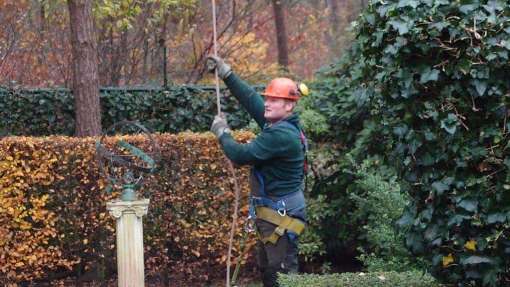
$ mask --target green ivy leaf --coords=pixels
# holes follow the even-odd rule
[[[435,225],[429,225],[429,227],[425,230],[424,234],[424,238],[428,241],[432,241],[438,237],[438,226],[434,224]]]
[[[445,192],[443,191],[449,190],[449,186],[440,181],[437,181],[432,184],[432,188],[435,190],[438,195],[441,195]]]
[[[460,226],[464,220],[466,220],[470,218],[469,216],[464,215],[456,214],[448,220],[448,227],[456,226]]]
[[[414,8],[418,7],[419,3],[418,1],[414,0],[400,0],[398,4],[398,7],[401,8],[406,7],[410,7]]]
[[[501,42],[501,46],[505,47],[507,50],[510,50],[510,41],[508,40],[502,40]]]
[[[478,208],[478,202],[474,200],[464,199],[465,200],[461,200],[458,204],[457,202],[457,206],[466,210],[470,212],[476,212]]]
[[[402,216],[396,223],[400,228],[404,228],[408,227],[412,225],[414,221],[414,214],[411,213],[407,211],[408,212],[404,212],[404,213]]]
[[[487,5],[482,5],[482,6],[485,10],[491,14],[495,14],[497,12],[502,10],[503,8],[503,4],[498,1],[493,0],[487,2]]]
[[[479,96],[483,96],[485,93],[487,89],[487,82],[482,80],[475,79],[472,83],[474,85]]]
[[[411,249],[413,253],[422,253],[424,250],[423,240],[421,236],[419,234],[415,233],[408,233],[406,237],[406,245]]]
[[[398,136],[400,138],[404,138],[408,131],[408,129],[407,125],[403,124],[398,126],[393,129],[394,134]]]
[[[422,84],[432,81],[437,81],[438,79],[439,74],[439,70],[434,69],[430,69],[430,67],[428,67],[421,73],[420,82]]]
[[[467,14],[468,14],[472,11],[478,8],[479,6],[479,4],[466,4],[468,5],[463,5],[459,7],[459,9],[462,13]]]
[[[459,125],[458,120],[456,115],[450,113],[446,119],[441,120],[441,128],[442,128],[447,132],[452,135],[454,135],[456,131],[456,127]]]
[[[366,19],[367,23],[373,26],[374,24],[375,26],[375,15],[373,14],[365,14],[364,17]]]
[[[506,214],[502,213],[491,213],[493,214],[489,214],[487,218],[487,223],[490,224],[498,223],[502,223],[506,222],[507,218]]]
[[[395,20],[391,21],[389,23],[394,29],[398,31],[399,35],[404,35],[408,33],[410,28],[410,23],[404,21],[400,21]]]
[[[460,263],[464,265],[472,264],[491,263],[493,262],[490,258],[482,256],[478,256],[475,255],[471,256],[470,256],[464,259],[461,259]]]

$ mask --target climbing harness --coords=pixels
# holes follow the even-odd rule
[[[249,209],[249,219],[253,221],[257,218],[267,221],[277,226],[271,235],[264,237],[259,234],[260,239],[264,244],[269,243],[276,244],[279,238],[285,234],[292,240],[296,239],[303,231],[305,226],[304,218],[298,214],[288,214],[294,211],[304,210],[305,206],[304,191],[300,189],[284,196],[272,197],[266,194],[263,177],[259,170],[254,167],[253,173],[258,183],[258,194],[250,196]],[[308,148],[308,143],[303,131],[297,126],[284,120],[278,123],[288,126],[290,128],[295,128],[299,133],[305,159],[303,167],[303,178],[306,177],[307,168],[306,155]]]
[[[242,259],[248,251],[250,246],[246,247],[245,243],[250,233],[255,232],[260,239],[264,244],[268,243],[276,244],[279,238],[285,234],[292,240],[296,240],[298,236],[302,233],[305,227],[305,221],[295,217],[289,216],[288,212],[296,210],[301,210],[305,208],[304,193],[300,190],[281,197],[273,198],[266,194],[262,175],[255,167],[252,171],[254,176],[259,184],[258,192],[257,196],[250,195],[249,208],[249,213],[246,221],[242,238],[240,244],[240,253],[237,259],[237,264],[230,283],[235,284],[239,272]],[[276,225],[275,231],[267,237],[263,237],[257,230],[255,226],[255,220],[258,218]],[[286,121],[282,121],[281,124],[287,124],[292,128],[296,128],[299,132],[305,158],[303,169],[303,177],[305,177],[305,189],[306,185],[307,162],[306,157],[308,149],[308,145],[306,137],[303,131],[298,127]]]
[[[261,219],[269,222],[277,226],[272,234],[266,237],[262,237],[261,241],[265,244],[269,242],[273,244],[276,244],[279,238],[285,234],[285,232],[293,234],[297,236],[301,234],[305,227],[305,222],[298,219],[291,217],[287,215],[282,215],[278,212],[275,212],[273,209],[262,206],[256,208],[257,216]]]

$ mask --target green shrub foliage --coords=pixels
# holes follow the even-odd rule
[[[356,287],[360,286],[381,287],[431,287],[440,286],[430,275],[417,272],[404,272],[400,273],[396,272],[373,272],[369,273],[348,273],[321,275],[310,274],[304,275],[280,274],[278,281],[282,287],[306,287],[310,286],[319,287]]]
[[[316,98],[316,105],[337,127],[329,136],[344,139],[344,143],[358,160],[370,155],[379,154],[395,167],[402,182],[402,188],[411,196],[411,202],[398,223],[405,232],[405,242],[410,251],[425,258],[429,263],[433,274],[444,281],[466,285],[503,286],[509,284],[510,244],[508,233],[510,210],[510,146],[509,142],[510,64],[508,58],[510,50],[510,2],[503,1],[388,0],[371,2],[355,26],[355,43],[343,61],[326,72],[330,76],[321,83],[328,89]]]
[[[214,88],[199,86],[172,86],[165,88],[105,88],[100,90],[101,104],[102,125],[104,129],[121,120],[137,120],[153,130],[159,132],[169,132],[174,133],[188,130],[196,132],[208,131],[213,118],[216,113],[216,99]],[[41,89],[37,90],[0,88],[0,136],[5,135],[43,136],[52,135],[74,135],[74,99],[70,90],[64,89]],[[222,111],[226,113],[230,125],[236,129],[246,126],[249,121],[248,115],[241,109],[234,98],[229,95],[228,90],[224,89],[222,93]]]
[[[353,214],[354,218],[363,222],[360,238],[365,244],[359,247],[361,254],[359,258],[363,263],[368,271],[406,271],[420,268],[412,256],[406,249],[403,243],[403,235],[395,230],[395,223],[400,217],[409,200],[407,195],[400,190],[400,185],[393,169],[385,165],[380,165],[381,160],[377,157],[365,159],[361,165],[353,163],[356,180],[349,188],[350,199],[355,202],[357,208]]]

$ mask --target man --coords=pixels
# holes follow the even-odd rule
[[[306,140],[299,122],[299,118],[294,109],[301,93],[297,84],[287,78],[277,78],[271,81],[263,94],[264,98],[232,72],[231,68],[220,58],[212,56],[208,58],[208,66],[211,71],[217,70],[218,75],[241,104],[262,129],[261,133],[248,144],[237,143],[230,134],[230,129],[224,117],[216,116],[210,130],[216,135],[227,157],[236,164],[241,165],[248,164],[252,166],[251,179],[250,218],[254,220],[259,239],[257,245],[257,259],[264,286],[277,286],[277,273],[293,273],[298,271],[298,254],[297,237],[304,229],[306,217],[305,210],[304,187]]]

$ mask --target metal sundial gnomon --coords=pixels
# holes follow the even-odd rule
[[[159,146],[152,136],[150,131],[138,122],[132,121],[121,121],[111,126],[96,143],[96,157],[98,161],[100,169],[104,176],[108,178],[109,184],[106,191],[110,192],[114,188],[121,188],[122,192],[121,199],[125,201],[132,201],[137,199],[136,190],[140,187],[144,175],[155,171],[159,160],[161,156]]]

